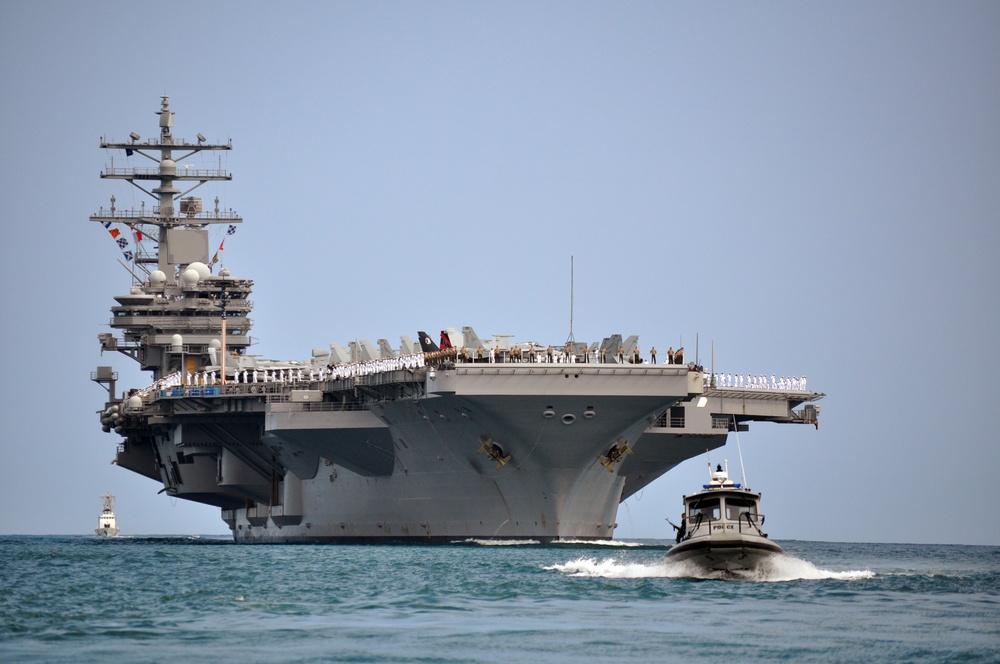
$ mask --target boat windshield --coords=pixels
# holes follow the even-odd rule
[[[705,518],[717,520],[721,515],[720,499],[716,497],[714,498],[702,498],[689,503],[688,514],[689,518],[696,518],[700,515],[703,519]]]
[[[750,514],[756,517],[757,511],[757,507],[756,503],[753,499],[730,496],[726,498],[726,514],[728,520],[739,520],[743,514]]]

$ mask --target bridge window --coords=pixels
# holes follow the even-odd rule
[[[704,498],[689,504],[689,510],[688,514],[689,518],[697,518],[700,514],[703,519],[712,519],[716,520],[720,518],[721,514],[720,498]]]
[[[726,509],[727,519],[732,520],[739,520],[743,514],[747,514],[756,515],[757,511],[756,502],[750,499],[735,497],[726,497]]]

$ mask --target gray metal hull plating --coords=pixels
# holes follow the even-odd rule
[[[570,371],[545,366],[504,368],[513,380],[504,380],[492,369],[439,371],[425,398],[380,402],[364,412],[317,409],[313,404],[272,403],[266,416],[266,441],[284,465],[297,471],[284,477],[280,489],[279,520],[265,519],[252,508],[228,512],[237,542],[398,539],[457,540],[468,538],[569,539],[610,539],[626,478],[617,471],[635,452],[625,452],[625,443],[636,440],[664,408],[689,396],[689,386],[697,386],[685,367],[623,370],[578,367]],[[622,445],[619,459],[611,450]]]

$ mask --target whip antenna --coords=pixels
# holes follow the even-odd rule
[[[741,468],[741,472],[742,476],[744,489],[748,487],[747,479],[745,475],[745,471],[741,449],[739,438],[738,424],[736,420],[735,415],[733,415],[734,428],[736,433],[736,439]]]
[[[573,312],[574,290],[574,258],[571,254],[571,270],[570,315],[569,321],[570,323],[569,335],[567,339],[567,343],[575,342],[573,331]]]

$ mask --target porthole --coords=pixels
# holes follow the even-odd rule
[[[566,414],[562,416],[562,423],[566,425],[570,425],[574,423],[576,419],[576,416],[572,414]]]

